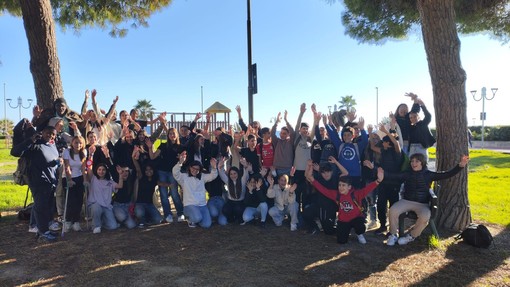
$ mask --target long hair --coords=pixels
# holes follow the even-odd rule
[[[228,192],[231,198],[238,199],[239,199],[242,193],[242,184],[240,172],[239,168],[233,166],[229,169],[228,174]],[[230,177],[230,173],[233,171],[236,172],[238,176],[235,183],[234,182]]]
[[[180,141],[179,132],[176,128],[172,127],[168,129],[167,134],[168,141],[173,145],[180,145]],[[174,132],[176,134],[176,138],[175,141],[172,142],[168,137],[168,135],[170,132]]]
[[[85,151],[85,139],[81,136],[74,136],[71,142],[71,148],[69,149],[70,157],[73,158],[74,158],[74,153],[75,155],[74,149],[72,146],[72,142],[76,140],[80,141],[82,147],[81,148],[78,153],[80,158],[80,161],[83,161],[86,156]]]

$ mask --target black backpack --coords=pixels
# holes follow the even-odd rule
[[[471,223],[465,230],[456,237],[456,239],[463,239],[463,242],[476,247],[483,248],[488,248],[493,242],[493,237],[487,227],[481,224],[477,224]]]

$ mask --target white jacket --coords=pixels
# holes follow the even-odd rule
[[[273,187],[268,189],[267,193],[267,197],[270,198],[274,198],[274,205],[281,211],[283,211],[287,205],[297,202],[296,201],[296,197],[295,192],[290,193],[290,185],[288,185],[282,190],[278,184],[273,185]]]
[[[172,170],[173,175],[176,180],[181,186],[183,193],[183,206],[205,206],[207,203],[206,198],[206,194],[205,183],[213,180],[217,177],[218,173],[216,169],[212,169],[210,174],[201,173],[201,179],[196,178],[198,177],[189,176],[187,172],[182,174],[181,169],[182,164],[176,164]]]

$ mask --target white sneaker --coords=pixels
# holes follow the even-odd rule
[[[409,243],[410,242],[414,241],[415,238],[413,237],[409,234],[407,234],[407,235],[398,239],[398,244],[401,245],[405,245]]]
[[[72,228],[74,231],[78,231],[77,232],[82,230],[79,222],[75,222],[74,224],[73,222]]]
[[[177,217],[177,222],[182,222],[186,221],[185,216],[183,215],[181,215]]]
[[[61,229],[59,223],[55,221],[53,221],[49,226],[49,230],[52,231],[57,231]]]
[[[33,233],[38,233],[38,229],[37,226],[32,226],[34,227],[29,227],[28,232]]]
[[[101,233],[101,227],[95,227],[93,230],[93,234],[96,234]]]
[[[290,230],[293,231],[297,231],[298,227],[297,229],[297,224],[291,224]]]
[[[165,219],[166,222],[169,223],[173,223],[173,216],[172,215],[168,215]]]
[[[359,234],[358,236],[357,234],[358,242],[361,244],[366,244],[367,242],[363,234]]]
[[[398,238],[396,235],[390,234],[388,237],[387,241],[387,245],[390,246],[394,246],[396,242],[397,244]]]

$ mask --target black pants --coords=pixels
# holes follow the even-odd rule
[[[307,206],[303,211],[303,217],[306,228],[310,231],[318,227],[315,221],[316,218],[319,218],[324,232],[326,234],[331,235],[335,234],[335,230],[336,212],[338,210],[338,206],[332,201],[332,204],[322,204],[319,202],[315,202]]]
[[[68,193],[67,203],[65,212],[66,216],[65,220],[72,223],[76,222],[80,222],[81,216],[81,209],[83,204],[84,190],[83,180],[83,176],[79,176],[71,179],[76,183],[72,188],[67,189],[67,182],[66,178],[63,178],[64,196],[64,201],[67,193]]]
[[[337,242],[341,244],[347,243],[350,232],[350,231],[353,227],[357,235],[365,233],[366,229],[365,224],[365,218],[361,217],[357,217],[348,222],[344,222],[338,221],[337,224]]]
[[[36,184],[30,185],[30,189],[32,193],[34,199],[34,203],[33,210],[36,223],[38,229],[40,234],[42,234],[48,231],[49,223],[52,219],[53,215],[52,209],[54,198],[55,186],[50,184],[44,183],[40,183]]]
[[[383,183],[378,186],[377,209],[378,218],[380,223],[382,227],[386,225],[387,219],[387,207],[388,201],[390,207],[399,200],[400,184],[385,184]]]
[[[224,214],[227,219],[228,222],[231,223],[236,221],[238,222],[242,222],[242,216],[244,212],[245,206],[243,201],[239,201],[227,200],[222,209],[223,214]]]

